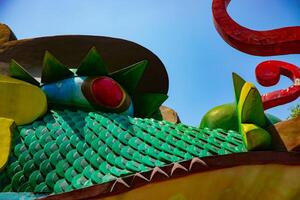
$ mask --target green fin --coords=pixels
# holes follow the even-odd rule
[[[235,95],[236,102],[240,101],[239,100],[242,89],[242,88],[246,82],[246,81],[237,74],[236,73],[232,73],[233,82]]]
[[[265,115],[261,97],[256,87],[252,83],[246,82],[240,77],[236,74],[233,74],[233,79],[235,91],[236,99],[237,110],[239,129],[243,137],[244,143],[248,151],[249,150],[260,150],[269,149],[272,142],[272,138],[270,134],[264,129],[268,124],[268,122]]]
[[[12,60],[9,67],[9,76],[32,84],[35,85],[39,86],[40,85],[38,81],[33,77],[19,64],[14,60],[12,58]]]
[[[153,93],[145,93],[143,94],[137,94],[133,96],[135,115],[135,116],[144,117],[151,117],[152,114],[159,109],[160,105],[169,97],[165,94]]]
[[[252,84],[248,82],[243,86],[241,93],[239,101],[237,105],[238,113],[239,118],[241,123],[250,123],[254,124],[263,128],[266,127],[267,123],[262,102],[261,97],[256,87]]]
[[[100,55],[97,51],[95,47],[94,47],[90,49],[88,53],[79,66],[76,72],[77,75],[82,76],[95,76],[99,75],[100,76],[109,74],[106,68],[106,65]]]
[[[141,79],[148,64],[148,62],[147,60],[143,60],[130,66],[110,74],[110,76],[123,86],[127,91],[130,94],[132,94],[135,90],[139,83]]]
[[[71,71],[64,65],[59,61],[52,55],[47,51],[46,51],[43,62],[43,67],[41,81],[42,83],[46,83],[58,81],[72,76],[74,75],[72,71]]]

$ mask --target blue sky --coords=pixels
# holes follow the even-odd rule
[[[169,92],[169,99],[164,104],[175,109],[184,123],[192,125],[198,125],[203,115],[212,107],[229,102],[233,102],[234,98],[231,76],[232,71],[238,73],[245,79],[254,83],[262,93],[268,92],[287,87],[292,83],[286,78],[281,80],[278,86],[269,88],[260,87],[255,79],[254,71],[257,64],[268,59],[277,59],[290,62],[300,66],[300,55],[292,55],[268,57],[258,57],[245,54],[234,49],[225,43],[217,33],[212,23],[211,0],[153,0],[149,1],[143,0],[133,0],[129,1],[117,0],[91,0],[87,1],[77,0],[43,0],[18,0],[12,1],[0,0],[0,22],[8,24],[19,39],[51,35],[72,34],[97,35],[116,37],[130,40],[140,44],[151,50],[162,60],[168,72],[170,81]],[[293,26],[300,25],[300,0],[294,0],[232,0],[229,10],[230,15],[241,24],[250,28],[259,30],[277,28],[284,26]],[[289,112],[288,108],[297,102],[269,110],[268,112],[274,114],[283,119],[287,117]]]

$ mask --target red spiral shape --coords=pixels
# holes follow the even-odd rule
[[[228,44],[237,49],[243,52],[254,55],[265,56],[291,54],[296,54],[300,53],[300,26],[289,27],[285,27],[273,30],[259,31],[249,29],[240,25],[231,18],[227,12],[227,7],[231,0],[213,0],[212,8],[215,27],[219,33]],[[263,104],[265,109],[267,109],[287,103],[296,100],[300,94],[300,76],[299,67],[289,63],[278,61],[266,61],[258,65],[256,69],[256,78],[259,83],[264,86],[272,86],[277,84],[281,75],[287,76],[289,78],[293,81],[293,85],[287,88],[262,95]]]
[[[212,10],[213,14],[214,22],[216,28],[219,33],[228,44],[239,50],[249,54],[261,56],[279,55],[290,54],[296,54],[300,53],[300,26],[286,27],[278,29],[263,31],[258,31],[249,29],[240,25],[231,18],[227,12],[227,7],[231,0],[213,0]]]
[[[263,105],[265,110],[273,107],[288,103],[297,99],[300,95],[300,68],[292,64],[285,62],[272,60],[270,61],[266,61],[259,64],[256,68],[255,72],[257,81],[262,85],[267,87],[275,85],[280,81],[280,75],[284,75],[293,81],[293,85],[285,89],[278,90],[273,92],[262,95],[262,99]]]

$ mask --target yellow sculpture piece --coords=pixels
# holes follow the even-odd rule
[[[120,200],[143,199],[155,199],[178,200],[202,199],[207,200],[231,200],[236,199],[251,200],[255,199],[274,200],[280,200],[299,199],[300,183],[300,167],[296,166],[276,164],[268,164],[266,165],[248,165],[210,171],[202,173],[198,173],[178,178],[160,182],[148,184],[144,186],[131,190],[127,192],[104,198],[100,198],[103,200]]]
[[[0,158],[0,171],[4,168],[7,162],[8,158],[10,154],[11,145],[13,128],[14,128],[15,125],[13,120],[11,119],[4,118],[0,118]]]
[[[23,81],[8,77],[0,75],[0,171],[4,168],[8,160],[10,154],[12,139],[14,125],[22,125],[33,121],[43,115],[47,110],[47,102],[45,94],[38,87]]]
[[[263,106],[261,98],[259,93],[256,87],[252,83],[246,82],[240,77],[236,74],[233,74],[233,77],[235,90],[237,109],[237,113],[238,119],[239,129],[243,136],[244,144],[248,150],[259,150],[266,149],[270,148],[272,140],[271,135],[263,128],[266,128],[268,123],[265,115]]]
[[[238,103],[238,115],[241,121],[241,123],[248,123],[250,122],[262,127],[266,125],[266,120],[262,103],[259,92],[256,88],[252,83],[246,82],[243,86],[240,95]]]
[[[46,97],[42,90],[38,87],[23,81],[8,77],[0,75],[0,117],[6,118],[14,120],[17,125],[27,124],[33,121],[43,115],[44,115],[47,110],[47,102]]]
[[[271,136],[267,131],[262,128],[261,128],[254,124],[248,124],[245,123],[241,124],[241,131],[243,135],[243,138],[246,138],[245,143],[248,149],[262,149],[271,145],[271,140],[272,140]]]

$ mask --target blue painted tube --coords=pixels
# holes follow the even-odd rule
[[[41,88],[45,93],[47,97],[47,99],[50,104],[59,105],[64,105],[77,107],[86,108],[92,108],[92,106],[87,99],[86,99],[81,90],[81,87],[86,77],[74,77],[66,79],[59,81],[43,85]]]
[[[103,111],[99,106],[99,108],[91,103],[90,102],[85,96],[82,91],[82,86],[87,77],[71,77],[73,78],[69,78],[55,82],[46,84],[41,87],[41,88],[47,96],[47,100],[50,105],[69,106],[71,107],[82,108],[90,110],[98,110]],[[130,104],[128,108],[120,114],[128,115],[133,116],[134,114],[134,110],[132,101],[130,98]]]

